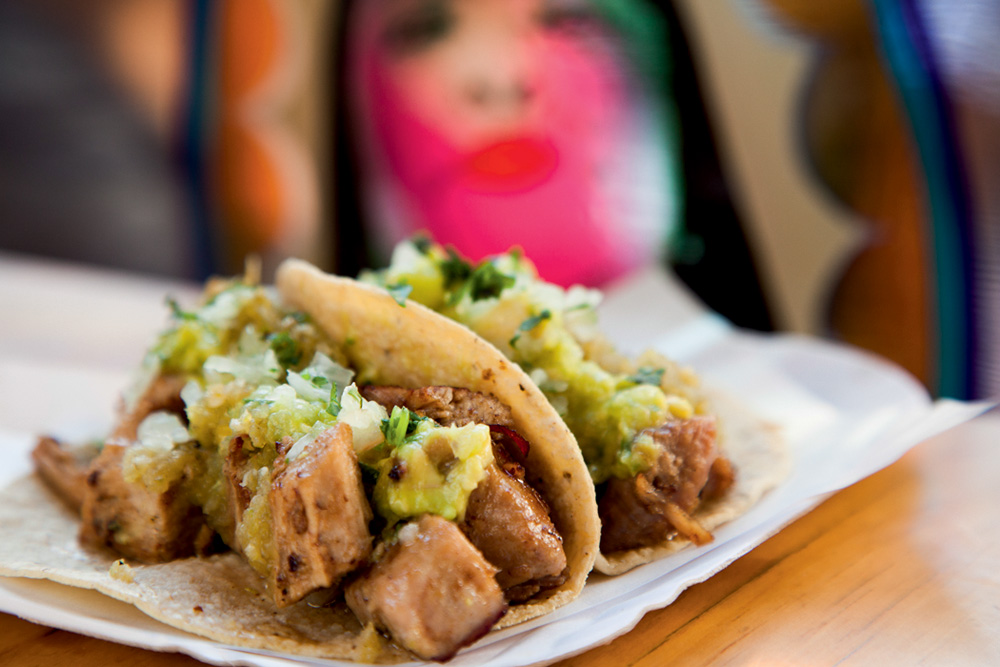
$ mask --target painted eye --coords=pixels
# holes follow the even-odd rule
[[[416,5],[390,19],[383,32],[383,42],[393,55],[403,56],[420,51],[447,37],[454,27],[455,17],[448,4],[440,0],[430,0]]]
[[[538,21],[545,30],[573,37],[580,36],[590,36],[604,32],[607,26],[604,20],[587,4],[578,0],[554,0],[545,3],[539,14]]]

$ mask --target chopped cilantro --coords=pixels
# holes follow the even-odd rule
[[[639,368],[634,374],[627,377],[627,381],[637,384],[644,384],[648,385],[659,386],[662,380],[665,370],[662,368],[644,367]]]
[[[410,240],[414,247],[422,254],[427,255],[432,246],[432,243],[430,239],[426,234],[418,233],[411,238]]]
[[[509,344],[513,347],[522,334],[532,330],[544,321],[551,318],[551,313],[547,308],[539,314],[526,318],[519,326],[514,336],[510,339]]]
[[[443,260],[439,263],[439,267],[444,279],[445,288],[448,289],[458,283],[462,283],[472,275],[473,271],[472,265],[458,255],[454,248],[449,247],[447,250],[448,258]]]
[[[342,408],[341,403],[337,396],[337,388],[336,383],[332,383],[330,397],[326,410],[326,412],[335,417],[338,416]]]
[[[419,423],[426,419],[404,407],[394,406],[390,418],[382,420],[381,427],[386,443],[391,446],[402,445],[406,438],[414,433]]]
[[[470,289],[470,295],[473,301],[499,296],[504,289],[513,286],[516,278],[502,272],[491,262],[484,262],[478,266],[469,279]]]
[[[297,365],[301,359],[301,351],[297,342],[286,332],[270,333],[266,338],[277,359],[282,366],[286,368]]]
[[[491,262],[485,261],[475,268],[458,290],[451,294],[448,301],[448,305],[454,305],[461,301],[467,293],[472,301],[498,297],[505,289],[514,285],[515,281],[514,277],[503,272]]]
[[[394,447],[402,444],[405,438],[407,429],[409,422],[410,411],[406,408],[401,408],[395,405],[389,418],[382,420],[382,429],[386,442]]]
[[[188,311],[184,311],[180,306],[176,299],[172,297],[167,297],[166,302],[171,311],[173,317],[178,320],[197,320],[197,316],[194,312]]]
[[[386,288],[390,295],[400,306],[405,307],[405,301],[414,288],[410,285],[405,283],[398,283],[393,285],[388,285]]]

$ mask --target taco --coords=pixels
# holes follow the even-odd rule
[[[579,286],[565,289],[540,280],[531,262],[516,250],[472,264],[454,252],[421,237],[397,245],[388,268],[362,275],[362,279],[414,299],[466,326],[487,340],[527,373],[574,433],[594,485],[602,524],[601,553],[594,566],[605,574],[617,574],[691,544],[702,545],[712,541],[714,528],[743,513],[786,474],[789,463],[777,430],[755,419],[732,399],[703,390],[695,373],[652,351],[634,360],[622,356],[598,333],[596,308],[602,294]]]
[[[51,493],[31,477],[4,491],[0,520],[6,538],[0,549],[0,573],[46,579],[94,589],[133,604],[167,624],[230,644],[321,657],[392,663],[409,655],[444,661],[489,631],[549,612],[578,595],[596,556],[599,527],[586,469],[568,429],[530,380],[491,346],[466,329],[414,303],[401,304],[380,289],[327,275],[302,262],[290,261],[279,268],[276,290],[245,281],[211,281],[201,306],[187,312],[172,302],[173,323],[150,350],[132,387],[125,392],[119,419],[98,450],[84,455],[51,438],[41,438],[33,454],[39,474],[79,515],[53,504]],[[79,522],[79,541],[66,538]]]

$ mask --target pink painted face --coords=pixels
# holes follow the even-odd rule
[[[649,166],[648,150],[637,156],[635,135],[642,122],[632,85],[610,29],[580,0],[362,0],[354,27],[351,64],[359,129],[367,141],[370,207],[385,247],[423,228],[439,241],[452,244],[474,259],[520,245],[545,278],[559,283],[602,284],[656,255],[665,220],[652,220],[653,239],[641,235],[651,231],[649,221],[636,226],[636,205],[630,185],[637,164]]]

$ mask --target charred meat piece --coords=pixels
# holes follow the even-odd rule
[[[423,417],[427,417],[445,426],[460,426],[470,423],[493,424],[507,426],[513,426],[513,420],[510,408],[491,395],[475,392],[467,389],[443,386],[431,386],[413,389],[391,386],[379,386],[367,385],[359,388],[361,395],[366,399],[379,403],[389,411],[396,406],[407,408]]]
[[[204,519],[200,509],[189,501],[181,491],[182,480],[178,480],[162,493],[151,492],[141,484],[131,484],[124,479],[122,465],[125,449],[134,443],[139,424],[152,412],[164,410],[183,415],[183,403],[179,395],[185,381],[180,376],[162,375],[153,380],[131,410],[122,415],[101,451],[88,468],[81,511],[82,521],[80,538],[85,545],[110,547],[122,555],[144,562],[164,562],[196,553],[196,542],[202,542]]]
[[[731,468],[724,464],[717,464],[716,431],[714,419],[707,417],[696,417],[691,419],[670,421],[657,428],[646,430],[662,448],[662,452],[652,467],[633,478],[624,479],[614,478],[608,482],[599,504],[602,525],[601,548],[605,553],[653,545],[660,542],[675,530],[698,545],[712,540],[711,534],[704,530],[691,515],[701,501],[700,495],[709,481],[711,471],[716,468],[718,481],[723,483],[724,469],[728,470],[731,484]]]
[[[464,519],[459,525],[468,538],[499,571],[495,577],[509,601],[519,601],[529,598],[543,588],[559,585],[565,580],[563,575],[567,562],[561,537],[550,519],[548,507],[539,494],[525,482],[523,467],[508,458],[506,451],[500,446],[493,446],[497,465],[489,466],[486,476],[470,495]]]
[[[204,518],[200,509],[188,501],[181,491],[181,481],[176,482],[163,493],[153,493],[142,485],[127,482],[123,477],[122,462],[126,447],[108,442],[88,469],[81,513],[82,517],[80,540],[85,544],[96,547],[109,547],[124,556],[146,563],[165,562],[194,554],[204,525]]]
[[[234,549],[238,549],[236,534],[236,527],[242,520],[252,498],[252,493],[243,483],[246,473],[250,471],[249,461],[250,457],[245,446],[246,440],[245,436],[237,436],[230,441],[229,448],[222,467],[222,477],[226,498],[226,514],[224,521],[216,516],[216,528],[219,532],[224,542]]]
[[[73,509],[78,512],[81,510],[87,486],[86,482],[89,465],[98,453],[97,448],[88,446],[72,449],[65,447],[53,437],[41,436],[32,452],[32,458],[37,471],[43,480]]]
[[[397,540],[389,546],[369,571],[348,586],[345,596],[349,606],[362,623],[372,623],[389,634],[394,640],[421,658],[442,661],[449,659],[461,648],[484,636],[506,611],[504,596],[494,577],[495,569],[453,523],[434,515],[424,515],[417,520],[400,529]]]
[[[337,424],[321,434],[289,463],[282,455],[275,464],[270,493],[272,528],[275,547],[274,579],[271,583],[277,607],[284,607],[299,600],[314,590],[334,586],[345,575],[366,563],[372,548],[368,526],[372,513],[364,493],[360,470],[353,447],[351,428],[345,424]]]

